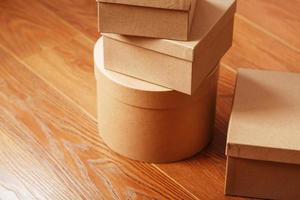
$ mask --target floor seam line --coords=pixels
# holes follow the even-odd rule
[[[32,70],[30,66],[26,63],[19,57],[14,53],[1,44],[0,43],[0,47],[5,51],[10,54],[10,55],[24,66],[28,70],[34,75],[36,76],[48,86],[56,91],[60,95],[64,98],[70,103],[72,104],[81,111],[94,121],[97,122],[97,117],[95,117],[87,111],[81,106],[63,92],[60,90],[49,81],[48,81],[42,76],[37,73],[33,70]],[[172,182],[177,186],[184,190],[186,192],[190,195],[194,197],[196,195],[194,195],[187,189],[179,183],[176,180],[172,178],[163,171],[159,167],[154,164],[149,164],[153,166],[154,166],[157,171],[165,176]]]
[[[282,39],[278,36],[267,30],[261,26],[250,20],[246,17],[241,14],[236,13],[236,17],[240,18],[242,20],[258,30],[264,33],[280,43],[281,44],[290,49],[298,53],[300,53],[300,49],[289,44],[289,43]]]
[[[77,103],[65,94],[51,83],[48,81],[43,77],[30,68],[29,65],[14,53],[1,44],[0,43],[0,47],[5,51],[8,53],[15,59],[24,66],[28,70],[34,75],[38,77],[41,80],[48,86],[56,91],[60,95],[64,98],[65,98],[70,102],[76,107],[78,107],[80,111],[81,111],[89,117],[94,121],[96,121],[96,118],[84,109]]]
[[[178,183],[174,178],[169,175],[164,171],[156,164],[152,164],[154,163],[150,164],[154,167],[160,172],[166,176],[175,183],[180,186],[180,187],[194,198],[196,199],[194,200],[201,200],[196,196],[190,191],[184,187],[180,184],[178,184]]]

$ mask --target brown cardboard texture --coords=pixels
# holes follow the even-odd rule
[[[266,199],[287,200],[293,200],[300,199],[299,183],[300,177],[300,166],[293,164],[288,164],[276,162],[264,161],[231,157],[228,158],[226,188],[226,194],[237,196],[249,197]]]
[[[229,127],[226,152],[228,159],[226,181],[226,194],[269,199],[300,199],[300,117],[300,74],[254,70],[240,69],[238,77],[233,108]]]
[[[115,71],[128,75],[181,92],[188,94],[194,93],[211,71],[218,63],[221,58],[231,46],[232,42],[233,26],[233,22],[236,4],[234,0],[205,0],[203,1],[198,1],[191,33],[191,41],[186,42],[161,39],[151,39],[147,38],[123,36],[115,34],[104,34],[104,63],[106,68]]]
[[[107,145],[116,152],[132,159],[149,162],[169,162],[187,158],[195,154],[208,144],[211,137],[211,131],[214,119],[215,102],[218,73],[218,66],[213,70],[211,74],[195,94],[191,96],[153,84],[128,76],[104,69],[103,62],[103,50],[102,39],[99,39],[95,47],[94,53],[95,61],[95,72],[97,80],[98,126],[100,134]]]
[[[188,38],[193,18],[194,11],[197,1],[198,0],[120,0],[97,0],[98,4],[99,30],[103,32],[122,34],[128,35],[158,38],[164,38],[178,40],[187,40]]]
[[[121,4],[125,5],[138,6],[156,8],[167,9],[174,10],[189,11],[191,8],[191,6],[193,3],[194,5],[197,0],[150,0],[152,1],[146,0],[98,0],[98,2],[107,3]]]

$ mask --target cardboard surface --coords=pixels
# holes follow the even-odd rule
[[[239,158],[229,157],[227,163],[226,182],[226,186],[225,193],[229,195],[242,196],[247,197],[267,199],[274,199],[291,200],[300,199],[300,165],[292,164],[280,163],[263,161],[244,159]]]
[[[191,94],[196,91],[198,87],[216,65],[232,44],[233,24],[233,20],[235,9],[235,1],[231,0],[206,0],[204,1],[198,1],[195,11],[191,34],[192,40],[187,42],[176,41],[172,40],[143,38],[137,37],[123,36],[115,34],[104,34],[105,55],[104,56],[105,68],[122,73],[179,91],[187,94]]]
[[[195,7],[197,3],[197,0],[156,0],[152,1],[122,0],[98,0],[98,7],[99,29],[101,32],[110,33],[115,33],[125,35],[141,36],[155,38],[164,38],[178,40],[186,40],[188,39]]]
[[[300,164],[300,83],[300,74],[242,69],[239,71],[233,108],[229,127],[227,143],[227,155],[235,157],[278,162]]]
[[[201,1],[197,1],[192,25],[191,34],[189,41],[177,41],[165,39],[155,39],[139,37],[127,36],[121,36],[123,35],[104,33],[105,36],[137,46],[141,47],[186,60],[193,61],[195,57],[199,56],[195,52],[199,49],[210,46],[206,44],[209,41],[203,40],[209,35],[213,36],[223,28],[225,24],[227,24],[233,20],[234,15],[236,8],[236,0],[203,0]]]
[[[109,3],[119,4],[135,6],[149,7],[156,8],[168,9],[175,10],[189,11],[196,0],[149,0],[151,1],[147,0],[97,0],[98,2]]]
[[[99,39],[95,47],[94,53],[95,61],[95,72],[97,80],[98,124],[100,134],[106,143],[111,149],[120,154],[133,159],[149,162],[167,162],[179,160],[192,156],[206,146],[211,137],[211,132],[214,119],[216,93],[218,74],[218,66],[211,73],[211,74],[199,89],[193,96],[186,95],[175,91],[114,72],[104,69],[103,64],[103,48],[102,39]]]

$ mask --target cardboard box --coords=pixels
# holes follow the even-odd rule
[[[186,42],[160,39],[153,39],[136,37],[122,36],[115,34],[104,34],[104,63],[106,68],[115,71],[128,75],[153,83],[175,90],[188,94],[194,93],[230,47],[232,43],[233,27],[234,16],[236,5],[235,0],[205,0],[197,2],[191,33],[191,41]]]
[[[207,145],[210,140],[212,132],[212,128],[214,120],[216,93],[218,74],[218,67],[215,67],[211,73],[195,93],[191,96],[153,84],[118,73],[104,69],[103,62],[103,52],[102,39],[99,39],[95,47],[94,53],[95,61],[95,72],[97,80],[98,125],[100,134],[107,145],[116,152],[127,157],[137,160],[149,162],[167,162],[179,160],[190,157],[198,152]]]
[[[157,38],[162,38],[178,40],[187,40],[188,38],[193,17],[194,10],[197,0],[121,0],[97,0],[98,4],[99,26],[100,31],[104,32],[121,34]]]
[[[227,144],[227,155],[228,159],[227,164],[226,185],[225,194],[258,198],[271,199],[300,199],[300,74],[273,72],[243,69],[239,71],[232,114],[230,122]]]

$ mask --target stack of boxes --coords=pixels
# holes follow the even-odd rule
[[[106,143],[115,152],[133,159],[150,162],[167,162],[179,160],[192,156],[206,146],[210,140],[214,117],[219,61],[232,44],[233,22],[236,4],[234,0],[98,0],[99,26],[103,36],[97,41],[94,52],[95,64],[95,74],[97,79],[99,132]],[[300,76],[296,74],[250,70],[239,70],[232,115],[230,120],[226,154],[228,158],[227,165],[225,194],[272,199],[300,199],[300,113]]]
[[[222,57],[230,47],[232,42],[234,14],[236,7],[236,0],[98,0],[99,28],[102,34],[95,47],[95,71],[97,80],[99,131],[106,144],[115,152],[133,159],[150,162],[169,162],[183,159],[194,155],[207,145],[210,140],[214,118],[219,62]]]

